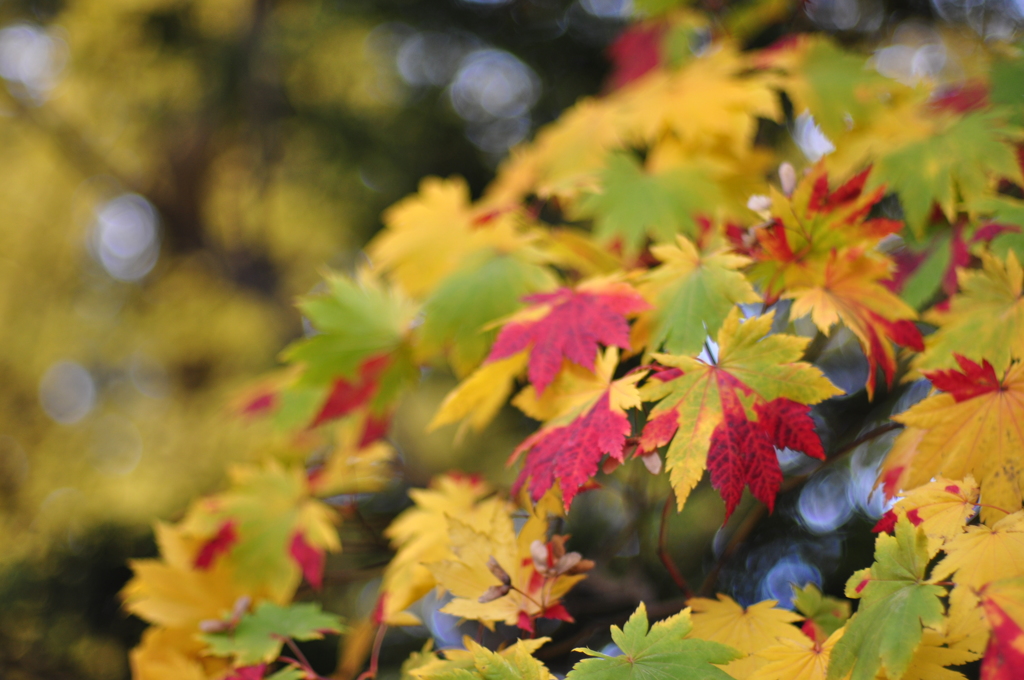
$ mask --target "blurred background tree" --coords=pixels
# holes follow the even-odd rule
[[[291,300],[318,284],[323,267],[352,268],[382,209],[413,190],[422,176],[462,174],[478,194],[507,150],[584,95],[600,92],[609,74],[606,52],[632,12],[685,3],[668,0],[471,0],[8,0],[0,3],[0,317],[4,351],[0,361],[0,672],[3,678],[127,678],[126,655],[142,626],[121,614],[116,594],[129,575],[124,560],[152,553],[150,525],[157,518],[175,516],[191,498],[221,482],[227,462],[248,458],[271,438],[265,426],[240,420],[230,406],[239,389],[275,366],[276,353],[304,329]],[[887,76],[913,78],[916,69],[948,68],[939,25],[945,21],[987,37],[1009,37],[1018,29],[1024,9],[1018,1],[752,0],[728,3],[706,1],[753,45],[765,45],[795,27],[833,32],[846,42],[878,43],[876,67]],[[826,524],[794,538],[783,500],[780,527],[721,577],[734,592],[761,587],[748,570],[774,571],[781,585],[811,562],[832,570],[845,549],[832,530],[874,510],[824,501],[850,497],[840,489],[864,484],[853,467],[789,501],[790,507],[820,497]],[[407,405],[394,432],[411,477],[423,484],[431,472],[452,467],[479,469],[472,452],[512,443],[474,441],[452,453],[437,439],[415,437],[450,383],[441,377],[425,383],[430,406]],[[594,524],[571,527],[581,540],[623,535],[626,543],[605,546],[629,555],[656,530],[657,508],[622,526],[614,494],[594,493],[582,503]],[[642,42],[616,52],[622,73],[638,66]],[[700,554],[679,559],[683,569],[700,566]],[[682,536],[683,516],[671,529]]]
[[[0,245],[0,303],[4,352],[0,364],[0,675],[6,678],[119,678],[127,675],[126,653],[141,629],[121,615],[116,594],[129,575],[124,560],[152,552],[149,526],[221,480],[227,462],[249,456],[266,432],[239,424],[228,405],[237,388],[274,366],[276,353],[303,329],[292,299],[318,283],[323,266],[350,268],[384,207],[413,190],[422,175],[461,173],[479,191],[504,151],[583,94],[598,90],[606,66],[601,52],[620,27],[623,5],[561,1],[497,2],[253,0],[26,0],[0,3]]]

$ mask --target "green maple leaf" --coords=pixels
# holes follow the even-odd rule
[[[944,623],[943,605],[940,599],[946,594],[945,588],[931,583],[924,578],[928,562],[927,535],[904,517],[900,517],[893,537],[883,533],[876,539],[875,562],[870,568],[856,572],[846,583],[846,596],[862,600],[857,613],[847,624],[845,633],[832,652],[826,680],[839,680],[853,669],[852,680],[873,680],[880,667],[884,667],[888,677],[900,678],[907,669],[922,638],[924,626],[939,627]]]
[[[435,290],[425,304],[421,338],[424,350],[436,351],[450,345],[450,360],[457,374],[464,375],[472,371],[486,356],[497,334],[497,329],[483,330],[486,325],[518,310],[523,306],[521,298],[529,294],[549,290],[557,286],[557,281],[546,268],[511,254],[488,253],[484,259],[470,263],[444,280]]]
[[[871,188],[882,184],[898,193],[907,224],[917,235],[921,234],[930,213],[932,204],[936,202],[951,221],[955,219],[959,200],[970,202],[988,196],[994,176],[1023,181],[1013,148],[1007,141],[1020,135],[1019,130],[1007,124],[1005,110],[994,110],[966,115],[938,134],[880,154],[868,181]]]
[[[279,656],[285,638],[302,641],[322,638],[325,632],[341,633],[344,627],[337,616],[322,612],[319,605],[315,603],[293,604],[285,608],[267,601],[259,603],[252,613],[245,614],[232,630],[201,635],[201,639],[210,646],[208,652],[216,656],[234,657],[237,665],[250,665],[271,662]]]
[[[829,39],[813,39],[799,68],[802,87],[794,87],[793,95],[796,113],[800,113],[805,107],[811,112],[824,133],[831,139],[837,139],[847,132],[851,120],[855,124],[861,123],[869,117],[880,93],[897,89],[901,87],[868,66],[868,56],[840,48]]]
[[[363,284],[342,275],[333,275],[327,278],[329,293],[312,295],[303,299],[297,304],[319,334],[299,341],[287,347],[282,355],[286,361],[306,364],[302,382],[306,384],[324,384],[338,377],[349,378],[354,377],[360,364],[369,356],[393,350],[401,340],[407,317],[411,316],[407,307],[382,288],[368,284]]]
[[[696,230],[695,216],[702,213],[711,214],[722,201],[721,193],[707,168],[702,166],[678,167],[656,174],[647,173],[633,154],[625,152],[615,152],[610,155],[606,166],[600,177],[602,192],[585,195],[578,204],[579,217],[593,217],[595,234],[601,242],[621,241],[624,251],[631,255],[639,252],[648,236],[657,241],[670,240],[677,232],[693,235]]]
[[[612,638],[622,651],[622,656],[612,657],[587,649],[575,650],[596,658],[583,660],[577,663],[567,676],[567,680],[623,680],[627,679],[648,680],[671,678],[678,680],[728,680],[731,676],[711,664],[724,664],[744,656],[727,645],[696,639],[684,639],[692,627],[688,610],[649,626],[645,605],[642,603],[622,629],[612,625],[611,632]]]
[[[826,637],[830,635],[843,626],[850,616],[850,602],[833,597],[823,595],[818,587],[812,583],[808,583],[803,589],[793,585],[794,596],[793,601],[795,608],[808,619],[814,622]]]
[[[657,321],[649,345],[654,349],[664,346],[665,351],[675,354],[698,354],[707,335],[717,333],[727,315],[736,304],[756,302],[762,300],[745,276],[738,269],[750,263],[749,259],[730,253],[724,249],[700,252],[692,242],[680,236],[674,245],[662,244],[652,247],[652,252],[662,263],[647,274],[641,285],[641,291],[659,302],[658,307],[653,313]]]

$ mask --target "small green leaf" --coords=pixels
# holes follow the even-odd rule
[[[601,192],[584,196],[579,203],[579,217],[594,217],[594,233],[601,242],[621,241],[624,252],[630,255],[636,254],[643,246],[648,236],[657,241],[671,240],[677,232],[694,236],[696,231],[695,217],[701,213],[712,214],[722,200],[721,192],[708,169],[702,166],[682,166],[657,174],[647,173],[633,153],[615,152],[610,155],[605,169],[601,174]]]
[[[450,361],[457,374],[465,375],[472,371],[486,356],[497,334],[497,329],[484,330],[485,326],[520,309],[523,305],[521,299],[528,294],[552,289],[557,286],[557,281],[547,269],[512,254],[486,253],[486,259],[472,262],[442,281],[425,304],[421,338],[425,351],[438,351],[450,346]]]
[[[918,235],[922,234],[933,204],[937,202],[948,219],[954,220],[958,210],[958,201],[972,202],[988,195],[995,177],[1004,177],[1020,180],[1021,172],[1010,139],[1020,136],[1020,130],[1007,124],[1005,110],[998,109],[966,115],[943,131],[929,138],[913,142],[880,154],[868,181],[870,188],[883,184],[898,193],[908,226]]]
[[[938,629],[944,622],[942,598],[947,590],[924,579],[928,562],[927,537],[922,529],[914,527],[906,517],[901,516],[895,528],[895,537],[883,533],[876,539],[875,562],[870,568],[856,572],[846,583],[846,596],[861,599],[858,611],[846,626],[846,632],[832,651],[827,680],[839,680],[852,670],[852,680],[872,680],[883,666],[888,677],[900,678],[905,673],[922,638],[924,625]]]
[[[850,617],[850,602],[829,596],[824,596],[815,584],[809,582],[803,589],[793,585],[794,597],[793,601],[796,609],[815,624],[827,637],[843,626]]]
[[[329,293],[309,296],[301,300],[298,306],[320,334],[295,342],[284,350],[283,356],[288,362],[303,363],[307,366],[301,381],[305,384],[323,384],[340,377],[353,378],[360,364],[368,357],[393,349],[401,339],[404,310],[398,302],[384,290],[368,285],[361,285],[346,276],[334,275],[328,278]]]
[[[612,657],[587,649],[575,650],[596,658],[579,661],[567,676],[567,680],[663,680],[669,678],[676,680],[728,680],[731,676],[711,664],[724,664],[744,656],[735,650],[722,644],[696,639],[684,639],[692,627],[688,610],[649,626],[645,605],[642,603],[622,629],[614,625],[611,629],[612,639],[622,651],[622,656]]]
[[[293,666],[287,666],[264,678],[264,680],[303,680],[307,677],[305,672],[300,669]]]
[[[259,603],[254,612],[244,615],[233,630],[201,635],[201,639],[209,645],[209,653],[216,656],[234,657],[237,665],[249,665],[271,662],[279,656],[285,638],[302,641],[322,638],[325,632],[339,633],[344,629],[339,617],[321,611],[319,604],[313,603],[293,604],[285,608],[268,601]]]

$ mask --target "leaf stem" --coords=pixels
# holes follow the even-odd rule
[[[372,649],[369,668],[364,672],[358,676],[357,680],[370,680],[377,677],[380,653],[387,627],[387,623],[381,623],[378,628]]]
[[[674,492],[670,490],[662,509],[658,543],[658,555],[673,581],[682,592],[687,599],[692,598],[694,594],[687,581],[678,568],[667,549],[666,544],[668,521],[670,510],[675,498]]]

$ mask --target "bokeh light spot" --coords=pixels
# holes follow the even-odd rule
[[[79,364],[69,361],[59,361],[47,369],[39,383],[39,398],[42,407],[49,417],[61,424],[73,424],[85,417],[93,408],[96,398],[96,386],[91,374]]]

